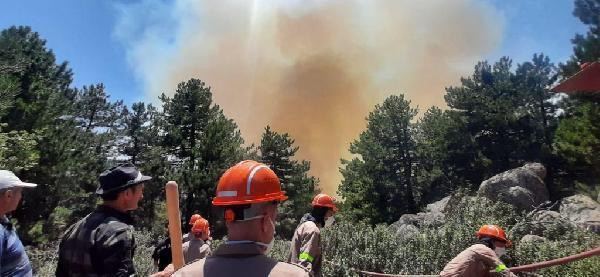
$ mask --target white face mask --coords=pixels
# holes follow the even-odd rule
[[[334,217],[332,216],[331,216],[325,220],[325,226],[323,227],[328,227],[332,225],[335,221]]]
[[[265,255],[269,253],[272,249],[274,245],[275,235],[276,234],[275,229],[275,225],[273,221],[269,219],[270,222],[272,226],[273,230],[273,237],[269,243],[267,244],[260,242],[256,242],[254,243],[265,247],[266,249],[264,253]]]
[[[500,257],[504,255],[505,253],[506,255],[506,249],[503,247],[495,247],[494,251],[498,257]]]

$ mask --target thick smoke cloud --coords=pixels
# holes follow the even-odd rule
[[[416,1],[402,0],[376,1],[222,1],[179,0],[171,4],[150,1],[118,6],[118,22],[114,35],[126,46],[129,62],[151,100],[161,93],[173,93],[177,83],[193,77],[201,79],[212,87],[215,101],[236,121],[248,142],[259,143],[264,126],[269,125],[278,131],[291,133],[300,147],[299,157],[311,160],[313,174],[320,178],[324,192],[334,193],[341,177],[338,171],[340,158],[346,157],[349,144],[365,127],[365,118],[375,105],[391,94],[403,93],[423,110],[432,105],[444,106],[443,95],[445,87],[455,84],[472,70],[472,66],[501,43],[504,17],[487,2],[471,0]]]

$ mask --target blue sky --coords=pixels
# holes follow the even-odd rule
[[[572,53],[572,46],[569,40],[577,33],[585,33],[587,29],[572,13],[574,6],[574,0],[492,0],[493,5],[505,15],[506,25],[503,42],[497,51],[491,54],[488,58],[492,60],[505,55],[509,56],[518,62],[530,59],[534,53],[542,52],[550,57],[552,61],[556,63],[564,61],[569,58]]]
[[[80,1],[54,0],[50,1],[38,0],[22,0],[18,1],[2,1],[0,5],[0,28],[4,29],[12,25],[29,25],[47,40],[47,46],[54,51],[59,61],[67,60],[74,72],[74,85],[79,87],[100,82],[104,83],[112,99],[122,99],[128,104],[138,101],[146,100],[142,82],[137,80],[133,71],[128,64],[125,47],[114,34],[118,14],[114,2],[97,0]],[[570,42],[575,33],[584,33],[586,29],[572,14],[573,8],[573,0],[489,0],[504,16],[505,28],[502,43],[487,59],[494,60],[501,56],[509,56],[517,63],[528,59],[535,53],[542,52],[550,56],[551,60],[556,63],[566,60],[571,55],[572,49]],[[139,1],[120,1],[125,4]]]

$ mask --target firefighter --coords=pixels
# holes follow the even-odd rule
[[[312,212],[304,215],[292,238],[290,254],[288,258],[288,262],[300,265],[309,270],[312,276],[321,276],[322,256],[320,229],[321,228],[330,226],[334,221],[333,213],[337,212],[337,208],[332,197],[322,193],[315,196],[312,202]]]
[[[440,274],[441,277],[458,277],[501,276],[517,276],[510,272],[499,258],[506,253],[506,247],[510,247],[511,243],[507,238],[503,229],[496,225],[483,225],[476,234],[480,242],[464,250],[448,263]]]
[[[190,229],[191,229],[196,221],[197,220],[203,217],[199,214],[193,214],[190,218],[189,223]],[[187,233],[183,235],[182,239],[182,243],[184,243],[188,241],[193,237],[190,233]]]
[[[265,165],[254,161],[243,161],[227,170],[219,180],[216,191],[216,196],[212,202],[213,206],[223,208],[228,234],[228,239],[208,257],[190,264],[175,272],[173,276],[246,276],[250,277],[267,276],[275,277],[282,276],[308,276],[308,271],[298,266],[276,261],[266,256],[273,245],[275,232],[275,222],[277,215],[277,205],[288,198],[281,189],[279,180],[275,173]]]
[[[195,222],[191,230],[191,237],[189,241],[185,242],[182,247],[183,251],[184,258],[185,264],[190,263],[203,258],[210,255],[211,251],[209,241],[210,232],[209,228],[209,224],[207,220],[203,218],[198,218]]]

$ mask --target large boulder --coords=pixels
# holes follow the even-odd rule
[[[403,214],[399,220],[391,224],[390,228],[396,231],[396,235],[402,239],[408,238],[414,235],[419,233],[419,229],[418,229],[417,225],[421,224],[422,220],[421,216],[414,214]]]
[[[404,240],[412,237],[419,234],[419,230],[416,226],[409,224],[405,224],[407,225],[402,225],[396,228],[396,235],[401,239],[399,240]]]
[[[511,229],[511,235],[517,237],[527,235],[534,235],[539,236],[554,235],[556,234],[547,234],[548,231],[564,230],[569,229],[575,228],[574,224],[563,218],[560,213],[554,211],[546,210],[534,211],[536,212],[531,213],[528,220],[519,222]]]
[[[546,168],[540,163],[528,163],[521,167],[528,170],[529,170],[535,174],[540,178],[543,180],[544,179],[545,179],[547,172],[546,173]]]
[[[535,235],[526,235],[522,237],[520,241],[521,244],[526,243],[538,243],[547,241],[547,239],[543,237]]]
[[[433,203],[427,205],[425,211],[431,213],[444,213],[447,206],[451,199],[451,196],[446,196],[446,197],[440,200]]]
[[[561,216],[576,224],[581,227],[600,234],[600,204],[589,197],[584,195],[575,195],[573,196],[567,197],[561,200],[561,204],[559,209]]]
[[[392,224],[392,225],[396,226],[407,225],[412,225],[417,226],[421,225],[421,224],[423,220],[423,213],[418,213],[420,214],[403,214],[398,221]]]
[[[439,226],[443,224],[445,216],[444,213],[447,206],[452,196],[448,196],[438,201],[427,205],[425,212],[421,212],[416,214],[404,214],[399,218],[400,219],[389,226],[397,231],[396,232],[400,237],[405,238],[411,236],[419,232],[419,228]]]
[[[546,170],[542,164],[536,163],[531,163],[518,168],[513,169],[496,175],[487,180],[483,181],[480,186],[477,194],[495,201],[502,201],[511,204],[520,210],[531,211],[537,206],[549,200],[549,194],[543,179],[546,174]]]

